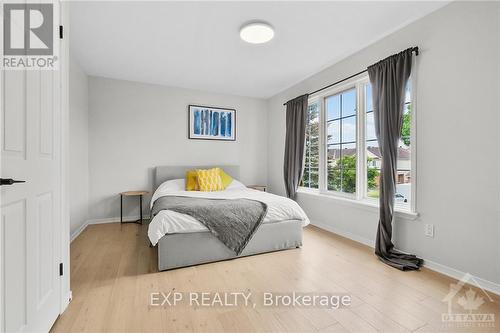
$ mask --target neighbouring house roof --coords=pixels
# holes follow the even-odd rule
[[[356,149],[346,148],[344,149],[329,149],[328,152],[328,156],[334,159],[336,159],[340,158],[341,154],[343,156],[352,156],[356,154]]]
[[[340,158],[340,155],[345,156],[352,156],[356,154],[356,148],[347,148],[343,149],[328,149],[328,156],[334,159]],[[398,147],[398,159],[403,160],[410,160],[410,149],[402,147]],[[380,159],[381,155],[379,147],[373,147],[369,146],[367,149],[369,153],[369,156],[376,159]]]

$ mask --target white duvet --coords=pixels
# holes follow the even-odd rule
[[[225,191],[211,192],[184,191],[180,180],[176,180],[177,184],[173,186],[168,186],[167,182],[161,185],[155,192],[151,201],[151,208],[156,199],[165,196],[183,196],[205,198],[228,199],[237,199],[242,198],[260,201],[268,205],[267,215],[264,218],[263,223],[271,223],[289,220],[301,220],[304,226],[309,225],[309,220],[305,213],[295,201],[283,197],[268,193],[247,188],[239,182],[235,181]],[[192,216],[168,210],[162,210],[154,217],[149,225],[148,234],[150,241],[155,246],[164,235],[174,233],[189,233],[209,230],[204,225]]]

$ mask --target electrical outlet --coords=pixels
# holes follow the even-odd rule
[[[424,232],[427,237],[434,237],[434,225],[432,224],[425,224],[425,227]]]

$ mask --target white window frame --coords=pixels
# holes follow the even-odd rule
[[[369,206],[378,207],[378,200],[367,197],[367,185],[366,176],[367,172],[366,151],[366,132],[365,85],[370,84],[368,75],[365,73],[350,79],[337,86],[327,89],[310,96],[308,104],[318,103],[320,128],[319,133],[319,188],[315,189],[304,187],[299,187],[299,192],[312,194],[316,194],[329,197],[347,202]],[[356,192],[351,194],[335,191],[327,190],[327,138],[326,99],[331,96],[353,88],[356,89],[357,100],[356,111],[356,149],[357,153]],[[417,115],[416,94],[416,75],[412,74],[410,78],[411,84],[411,101],[412,109],[410,138],[411,136],[411,168],[410,172],[411,182],[411,200],[409,204],[395,203],[395,211],[402,212],[413,218],[417,216],[416,209],[416,178],[417,174],[416,153],[416,119]]]

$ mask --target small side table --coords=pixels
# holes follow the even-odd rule
[[[267,186],[265,185],[247,185],[248,188],[254,189],[260,191],[267,192]]]
[[[142,210],[143,200],[143,196],[149,193],[148,191],[128,191],[124,192],[120,192],[120,222],[123,223],[135,223],[142,224],[143,220],[143,214]],[[124,195],[126,197],[139,196],[139,199],[140,219],[135,221],[123,221],[123,199]]]

